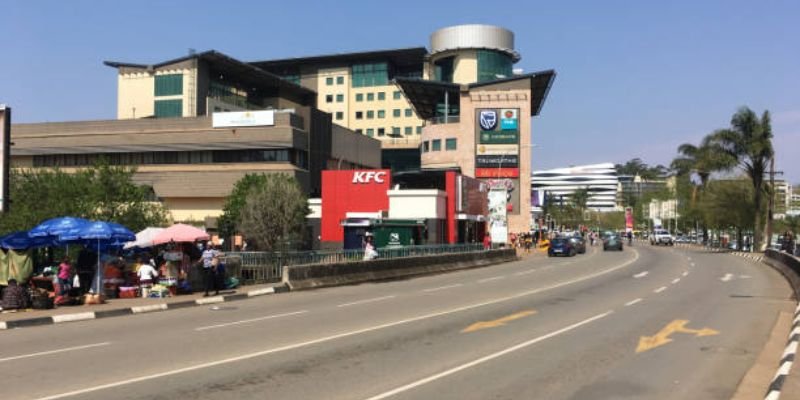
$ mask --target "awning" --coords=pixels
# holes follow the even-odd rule
[[[394,83],[399,86],[419,117],[426,120],[436,117],[437,105],[445,103],[445,94],[447,94],[449,104],[459,106],[459,99],[460,85],[456,84],[415,78],[401,78],[399,77],[394,79]]]

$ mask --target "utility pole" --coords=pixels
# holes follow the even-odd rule
[[[775,197],[776,193],[775,186],[775,182],[774,178],[776,174],[783,175],[783,171],[775,171],[774,166],[775,159],[773,155],[770,161],[769,180],[770,178],[770,189],[768,203],[768,213],[765,234],[766,238],[765,242],[768,249],[771,244],[771,240],[773,232],[773,222],[775,203]]]

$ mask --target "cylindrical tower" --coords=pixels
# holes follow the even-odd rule
[[[460,25],[439,29],[430,36],[430,45],[431,51],[425,72],[428,79],[463,84],[482,82],[511,77],[513,72],[513,64],[520,60],[520,54],[514,50],[514,33],[502,27],[486,25]]]

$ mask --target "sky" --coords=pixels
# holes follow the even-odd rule
[[[154,63],[186,55],[190,48],[200,51],[213,49],[245,61],[419,46],[429,47],[429,34],[442,27],[470,23],[499,25],[515,32],[515,46],[523,58],[514,66],[528,72],[556,69],[557,75],[541,113],[533,121],[533,169],[606,162],[621,163],[637,156],[649,164],[669,164],[681,143],[699,143],[704,135],[729,125],[731,116],[744,105],[759,113],[771,112],[777,166],[792,183],[800,183],[800,68],[800,1],[777,1],[532,1],[481,2],[477,1],[302,1],[162,1],[142,0],[135,2],[26,0],[0,3],[0,37],[4,38],[0,59],[0,102],[12,106],[14,123],[56,121],[114,119],[116,115],[116,70],[102,64],[103,60]]]

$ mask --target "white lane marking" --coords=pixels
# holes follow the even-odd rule
[[[626,303],[625,302],[625,306],[631,306],[640,302],[644,299],[640,298],[637,298],[637,299],[630,301]]]
[[[594,316],[579,322],[541,336],[480,358],[453,368],[396,388],[369,398],[366,400],[381,400],[426,384],[445,377],[484,363],[530,346],[548,339],[570,331],[610,315],[613,311],[608,312]]]
[[[503,279],[506,277],[504,276],[498,276],[494,277],[483,279],[476,281],[479,283],[483,283],[498,280]]]
[[[538,270],[530,270],[526,271],[520,272],[514,274],[514,276],[521,276],[533,273],[537,271]]]
[[[458,283],[460,284],[456,284],[438,287],[426,289],[422,291],[424,292],[432,292],[454,288],[463,286],[463,284]]]
[[[731,281],[733,278],[733,274],[729,273],[727,273],[724,277],[720,278],[721,281],[726,282]]]
[[[752,277],[748,275],[739,275],[739,278],[742,279],[749,279]]]
[[[200,327],[193,329],[196,331],[201,331],[218,328],[237,325],[266,320],[283,317],[297,315],[309,312],[306,309],[301,311],[273,315],[238,321],[233,322],[214,325]]]
[[[690,265],[691,267],[695,267],[696,265],[693,261]]]
[[[665,286],[663,286],[659,288],[655,290],[654,289],[654,293],[660,293],[667,289],[667,287]]]
[[[34,353],[3,358],[0,358],[0,362],[4,362],[21,359],[53,354],[84,349],[96,347],[106,346],[110,344],[110,342],[100,342],[102,343],[97,343],[86,345],[72,347],[54,350]]]
[[[687,256],[687,259],[690,261],[693,259],[689,256]]]
[[[672,282],[671,282],[673,285],[679,283],[681,279],[679,278],[675,278],[677,279],[672,280]]]
[[[633,275],[634,276],[632,277],[637,279],[642,278],[648,275],[650,273],[647,271],[643,271],[643,272]]]
[[[395,295],[388,295],[390,296],[386,296],[375,298],[363,300],[358,301],[354,302],[337,305],[337,307],[345,307],[362,304],[375,302],[389,299],[394,298],[397,296]]]
[[[587,280],[610,273],[625,267],[637,261],[639,257],[638,251],[634,250],[634,258],[617,266],[589,275],[569,281],[562,282],[551,286],[539,288],[484,302],[419,316],[361,329],[337,334],[308,341],[265,350],[230,358],[209,362],[163,372],[100,385],[39,398],[38,400],[52,400],[84,394],[164,377],[255,358],[271,354],[326,342],[346,337],[352,336],[437,317],[513,300]]]
[[[688,276],[689,272],[688,271],[684,271],[682,274],[683,278],[684,277]]]

